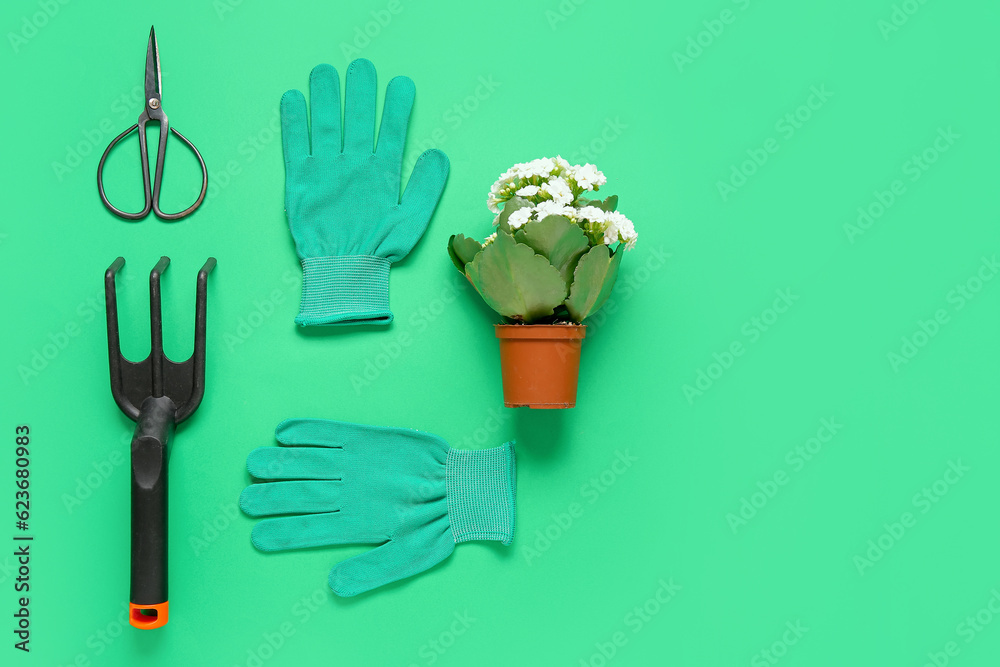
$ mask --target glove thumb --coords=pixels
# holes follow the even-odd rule
[[[453,552],[455,544],[446,516],[437,521],[421,526],[418,530],[408,531],[404,527],[387,542],[376,548],[341,562],[332,569],[328,579],[330,588],[340,597],[350,597],[422,572],[441,562]]]

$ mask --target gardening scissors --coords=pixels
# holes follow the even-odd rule
[[[97,178],[100,197],[105,206],[115,215],[130,220],[141,220],[152,210],[157,217],[169,221],[177,220],[193,212],[203,201],[207,190],[208,174],[203,158],[197,148],[177,130],[170,126],[161,105],[161,72],[155,30],[151,27],[146,56],[145,75],[145,105],[136,123],[113,139],[104,152],[98,165]],[[144,209],[136,213],[125,212],[112,205],[105,194],[102,177],[105,161],[113,147],[135,130],[139,131],[140,153],[145,199]],[[178,213],[165,213],[158,208],[167,139],[170,131],[192,150],[199,162],[202,172],[202,185],[200,193],[193,205]],[[159,122],[159,136],[154,177],[151,184],[145,127],[150,120]]]

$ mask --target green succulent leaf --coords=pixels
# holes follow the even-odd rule
[[[611,195],[604,200],[596,199],[591,200],[581,196],[576,199],[573,203],[574,207],[581,208],[587,206],[593,206],[601,209],[607,212],[611,212],[616,210],[618,202],[618,195]]]
[[[468,264],[482,248],[481,244],[474,239],[466,237],[462,234],[458,234],[450,236],[448,247],[448,251],[451,258],[457,269],[464,274],[466,264]]]
[[[511,230],[508,223],[508,219],[512,213],[521,208],[533,206],[532,203],[520,197],[513,197],[505,203],[499,216],[498,225],[499,229],[511,234]]]
[[[515,240],[530,247],[537,253],[547,258],[550,264],[559,271],[568,289],[573,280],[573,274],[578,260],[590,246],[586,235],[580,227],[564,216],[558,215],[551,215],[541,220],[528,222],[514,233]]]
[[[568,289],[559,272],[543,257],[535,253],[531,247],[516,242],[510,234],[499,230],[494,242],[484,247],[466,267],[466,275],[489,306],[503,316],[521,322],[530,323],[550,315],[566,298]]]
[[[580,258],[575,271],[573,283],[565,305],[574,321],[581,322],[602,307],[612,292],[623,253],[618,251],[612,255],[607,245],[600,244],[595,246]]]

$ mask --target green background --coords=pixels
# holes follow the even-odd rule
[[[16,0],[1,9],[5,212],[0,224],[4,298],[2,405],[3,554],[13,553],[14,427],[31,426],[32,653],[12,648],[13,556],[0,557],[3,664],[78,665],[502,665],[996,665],[1000,651],[1000,612],[998,399],[1000,280],[989,280],[1000,244],[997,210],[1000,6],[983,0],[587,2],[205,2],[156,5]],[[448,561],[421,576],[351,599],[338,599],[325,587],[329,567],[363,548],[331,548],[263,555],[249,544],[252,521],[236,510],[249,450],[273,443],[273,426],[294,415],[426,429],[467,448],[518,440],[518,524],[514,544],[464,543]],[[306,89],[310,68],[328,61],[342,73],[356,54],[374,61],[382,83],[406,73],[418,86],[406,157],[436,144],[451,157],[451,179],[423,241],[391,274],[392,325],[387,329],[297,330],[299,272],[283,211],[283,171],[276,109],[286,88]],[[615,288],[614,313],[589,322],[576,409],[554,412],[503,409],[492,315],[454,270],[444,250],[450,233],[488,234],[487,190],[498,174],[515,162],[556,154],[597,164],[641,235]],[[116,410],[108,386],[101,274],[118,254],[128,261],[118,281],[124,352],[135,360],[148,351],[146,275],[162,253],[173,259],[163,283],[166,350],[175,360],[190,354],[196,272],[209,254],[220,261],[210,280],[207,391],[202,407],[178,432],[171,462],[171,622],[146,633],[122,626],[128,594],[129,421]],[[120,221],[101,207],[93,178],[103,146],[140,113],[143,56],[151,22],[160,38],[165,112],[200,149],[212,173],[211,194],[195,215],[177,223]],[[134,136],[108,163],[109,194],[122,208],[141,205]],[[173,140],[162,203],[175,211],[193,199],[196,164]],[[858,234],[858,207],[879,211],[879,199],[889,204]]]

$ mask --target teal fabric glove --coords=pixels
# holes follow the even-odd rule
[[[298,325],[387,324],[392,320],[388,296],[389,266],[407,255],[425,231],[444,188],[449,169],[448,158],[439,149],[426,150],[416,162],[406,188],[400,198],[403,152],[415,90],[412,80],[402,75],[391,80],[387,86],[377,148],[375,144],[376,72],[371,62],[361,58],[350,63],[346,77],[345,107],[342,138],[341,123],[340,83],[337,71],[329,65],[318,65],[310,75],[310,121],[302,92],[293,89],[285,93],[281,101],[282,138],[286,172],[285,204],[289,225],[303,269],[303,284]]]
[[[290,419],[279,424],[275,434],[282,447],[262,447],[251,452],[246,463],[251,476],[267,482],[249,485],[242,493],[239,506],[250,516],[277,516],[259,521],[252,530],[252,543],[262,552],[332,545],[359,544],[381,545],[337,564],[329,573],[329,585],[339,596],[352,596],[421,572],[448,558],[457,543],[473,540],[496,540],[508,546],[513,536],[515,516],[515,460],[513,442],[486,450],[455,450],[438,436],[410,429],[381,427],[315,419]]]

